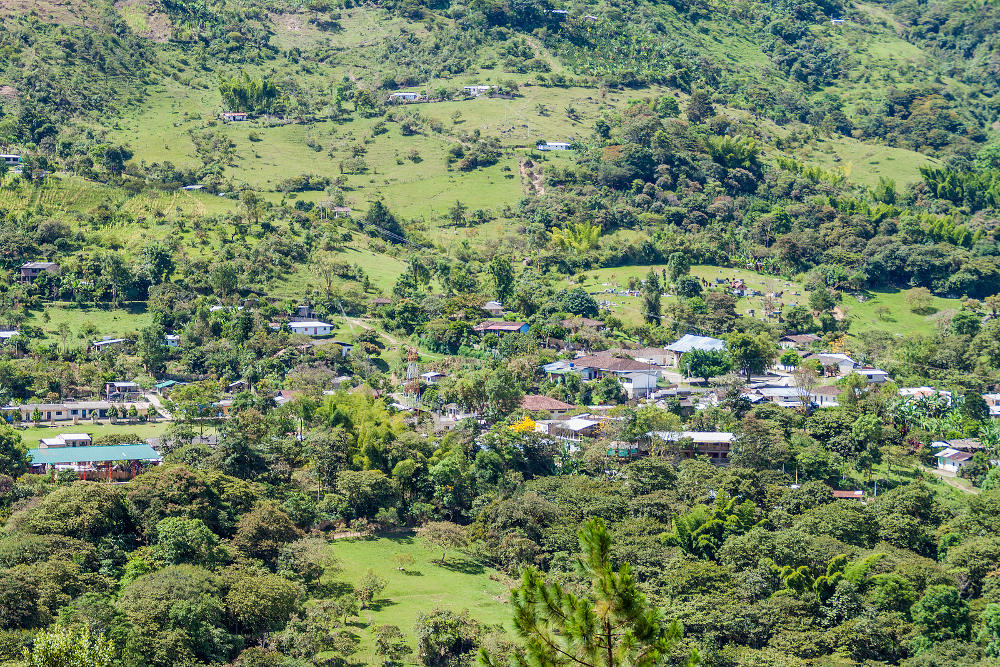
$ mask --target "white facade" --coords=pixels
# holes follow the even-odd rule
[[[543,151],[564,150],[570,150],[571,144],[567,142],[543,142],[536,146],[537,150]]]
[[[331,334],[333,329],[333,325],[319,321],[304,321],[302,322],[291,322],[287,325],[293,333],[308,335],[312,336],[327,335]]]

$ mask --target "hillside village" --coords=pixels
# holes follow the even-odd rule
[[[1000,8],[994,3],[888,0],[877,3],[553,2],[288,0],[11,0],[0,8],[0,667],[359,667],[363,665],[653,667],[987,666],[1000,662],[1000,82],[996,79]]]

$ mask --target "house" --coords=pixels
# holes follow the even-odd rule
[[[333,325],[316,320],[309,320],[298,322],[289,322],[288,326],[292,333],[316,336],[329,335],[333,329]]]
[[[981,451],[987,449],[978,438],[958,438],[956,439],[937,441],[932,442],[932,447],[939,448],[950,448],[961,451],[970,452]]]
[[[524,322],[492,321],[486,321],[472,327],[473,331],[481,334],[490,333],[509,333],[513,332],[522,333],[526,333],[529,329],[529,325]]]
[[[837,500],[852,500],[864,502],[867,501],[862,490],[832,490],[833,497]]]
[[[632,373],[626,373],[621,376],[622,385],[629,399],[635,399],[647,397],[656,390],[657,384],[657,375],[641,372],[634,372]]]
[[[650,347],[645,348],[616,350],[616,354],[623,354],[637,361],[648,364],[658,366],[666,366],[674,357],[673,353],[664,348]]]
[[[5,344],[12,338],[20,335],[18,330],[9,330],[7,331],[0,331],[0,345]]]
[[[882,384],[891,380],[889,373],[880,369],[869,367],[856,367],[854,372],[866,378],[867,381],[871,384]]]
[[[728,465],[731,448],[736,436],[730,432],[710,432],[688,431],[679,432],[663,431],[653,431],[645,434],[644,442],[640,443],[640,449],[646,454],[657,448],[653,445],[658,441],[665,443],[680,443],[681,447],[677,451],[684,458],[692,458],[698,455],[708,456],[711,462],[716,465],[724,466]]]
[[[572,333],[576,333],[583,329],[603,330],[604,326],[604,321],[585,317],[577,317],[560,320],[559,324],[561,328],[568,330]]]
[[[226,388],[226,392],[230,394],[238,393],[244,391],[247,386],[246,380],[240,379],[228,384]]]
[[[30,473],[43,474],[50,471],[69,470],[76,472],[82,479],[107,479],[121,481],[132,479],[148,467],[159,464],[162,460],[160,454],[148,444],[130,444],[132,445],[88,446],[32,449],[28,451]]]
[[[846,20],[841,18],[831,18],[830,23],[831,21],[831,25],[840,25],[844,24]]]
[[[446,375],[442,373],[434,371],[430,371],[424,373],[420,375],[420,379],[426,384],[431,385],[436,385],[438,382],[446,377]]]
[[[726,349],[726,341],[719,339],[710,337],[686,334],[679,339],[665,348],[668,353],[667,361],[670,366],[679,366],[683,354],[694,350],[713,351]]]
[[[332,343],[340,346],[341,350],[341,354],[342,358],[347,358],[355,344],[340,340],[336,340]]]
[[[901,388],[899,392],[904,401],[918,401],[932,399],[939,399],[945,401],[946,405],[952,407],[953,397],[952,392],[944,390],[937,390],[931,387],[923,386],[921,387],[913,387]]]
[[[33,282],[37,276],[43,273],[49,273],[55,275],[60,275],[60,268],[58,264],[51,262],[29,262],[24,264],[20,268],[20,281],[24,283]]]
[[[659,369],[652,365],[626,358],[620,358],[605,354],[598,354],[579,357],[569,361],[569,370],[580,373],[582,380],[595,380],[610,374],[618,376],[634,373],[642,373],[650,376],[654,379],[660,375]]]
[[[173,387],[179,384],[181,384],[174,380],[165,380],[154,385],[155,392],[159,395],[164,395]]]
[[[85,433],[64,433],[51,438],[41,438],[39,448],[44,449],[52,447],[73,447],[88,446],[92,445],[92,439],[90,435]]]
[[[22,156],[15,154],[0,154],[0,159],[3,163],[9,167],[20,167],[22,163]]]
[[[1000,417],[1000,393],[988,393],[982,395],[989,409],[990,416],[995,418]]]
[[[490,85],[468,85],[463,87],[463,92],[468,95],[475,96],[479,96],[490,92],[494,87]]]
[[[95,352],[101,352],[116,347],[124,345],[130,342],[129,339],[119,338],[105,338],[98,341],[93,341],[90,347],[91,350]]]
[[[541,420],[536,423],[536,431],[547,434],[564,441],[578,442],[583,438],[595,437],[599,434],[603,421],[591,419],[584,417],[574,417],[566,420],[553,419],[549,420]]]
[[[388,97],[388,101],[400,103],[405,102],[414,102],[419,100],[421,96],[418,92],[407,91],[405,92],[397,92],[391,93]]]
[[[164,337],[165,345],[174,348],[179,347],[180,341],[180,335],[174,334],[166,334]]]
[[[135,400],[142,397],[142,389],[136,382],[108,382],[106,385],[105,394],[108,401],[113,402],[117,402]]]
[[[112,403],[104,400],[96,401],[83,401],[63,403],[31,403],[14,406],[10,405],[0,408],[0,414],[7,423],[33,421],[33,414],[37,408],[39,415],[39,421],[50,422],[102,418],[106,418]],[[139,414],[146,414],[149,409],[149,402],[126,402],[116,404],[119,410],[123,409],[127,411],[134,406]]]
[[[567,142],[549,142],[548,141],[537,144],[536,148],[540,151],[553,151],[570,150],[571,144]]]
[[[391,300],[387,298],[383,297],[376,297],[371,301],[372,306],[376,308],[386,306],[391,304]]]
[[[858,364],[847,355],[842,353],[820,353],[814,357],[822,366],[824,374],[828,376],[842,376],[850,374]]]
[[[809,346],[813,343],[821,340],[819,335],[808,333],[803,334],[797,334],[785,335],[779,339],[779,346],[784,349],[795,348],[801,348]]]
[[[291,318],[292,321],[303,321],[315,319],[314,309],[310,305],[300,304],[295,307],[295,313]]]
[[[969,452],[963,451],[950,447],[946,447],[935,454],[937,461],[937,469],[947,474],[956,475],[965,467],[971,464],[973,460],[973,454]]]
[[[803,407],[803,398],[807,397],[805,390],[792,386],[761,386],[753,388],[744,391],[744,395],[754,403],[764,401],[773,403],[782,407],[793,408]]]
[[[502,304],[497,301],[487,301],[483,307],[483,310],[487,311],[491,315],[495,317],[499,317],[503,315],[504,310]]]
[[[842,392],[841,388],[833,386],[819,386],[810,391],[810,398],[813,403],[821,407],[835,407],[839,406],[839,397]]]
[[[249,120],[249,114],[246,112],[224,112],[219,115],[219,118],[225,122],[240,122]]]
[[[560,417],[565,415],[571,411],[576,410],[576,406],[564,402],[544,395],[524,395],[521,401],[521,408],[529,412],[547,411],[554,417]]]

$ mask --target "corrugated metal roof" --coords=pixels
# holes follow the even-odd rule
[[[32,449],[27,452],[33,465],[47,464],[51,465],[65,463],[100,462],[126,460],[159,460],[163,457],[147,444],[133,444],[127,445],[72,447],[63,447],[52,449]]]
[[[726,347],[726,342],[720,339],[709,337],[686,334],[679,339],[666,347],[667,350],[684,353],[692,351],[693,349],[706,350],[724,350]]]

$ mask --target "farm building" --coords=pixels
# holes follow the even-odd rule
[[[147,444],[131,444],[133,445],[90,446],[32,449],[28,451],[31,472],[37,474],[62,470],[70,470],[77,473],[81,478],[90,480],[107,479],[122,481],[132,479],[148,467],[159,464],[162,458],[158,452]]]
[[[670,366],[678,366],[683,354],[694,350],[713,351],[726,349],[726,342],[720,339],[704,336],[686,334],[665,348],[668,353],[667,361]]]
[[[225,122],[241,122],[249,120],[249,114],[246,112],[224,112],[220,114],[219,118]]]
[[[20,268],[20,282],[32,282],[42,273],[49,273],[55,275],[60,275],[60,268],[57,263],[49,262],[30,262],[23,264]]]
[[[571,144],[567,142],[541,142],[536,147],[538,151],[549,151],[568,150],[571,148]]]

